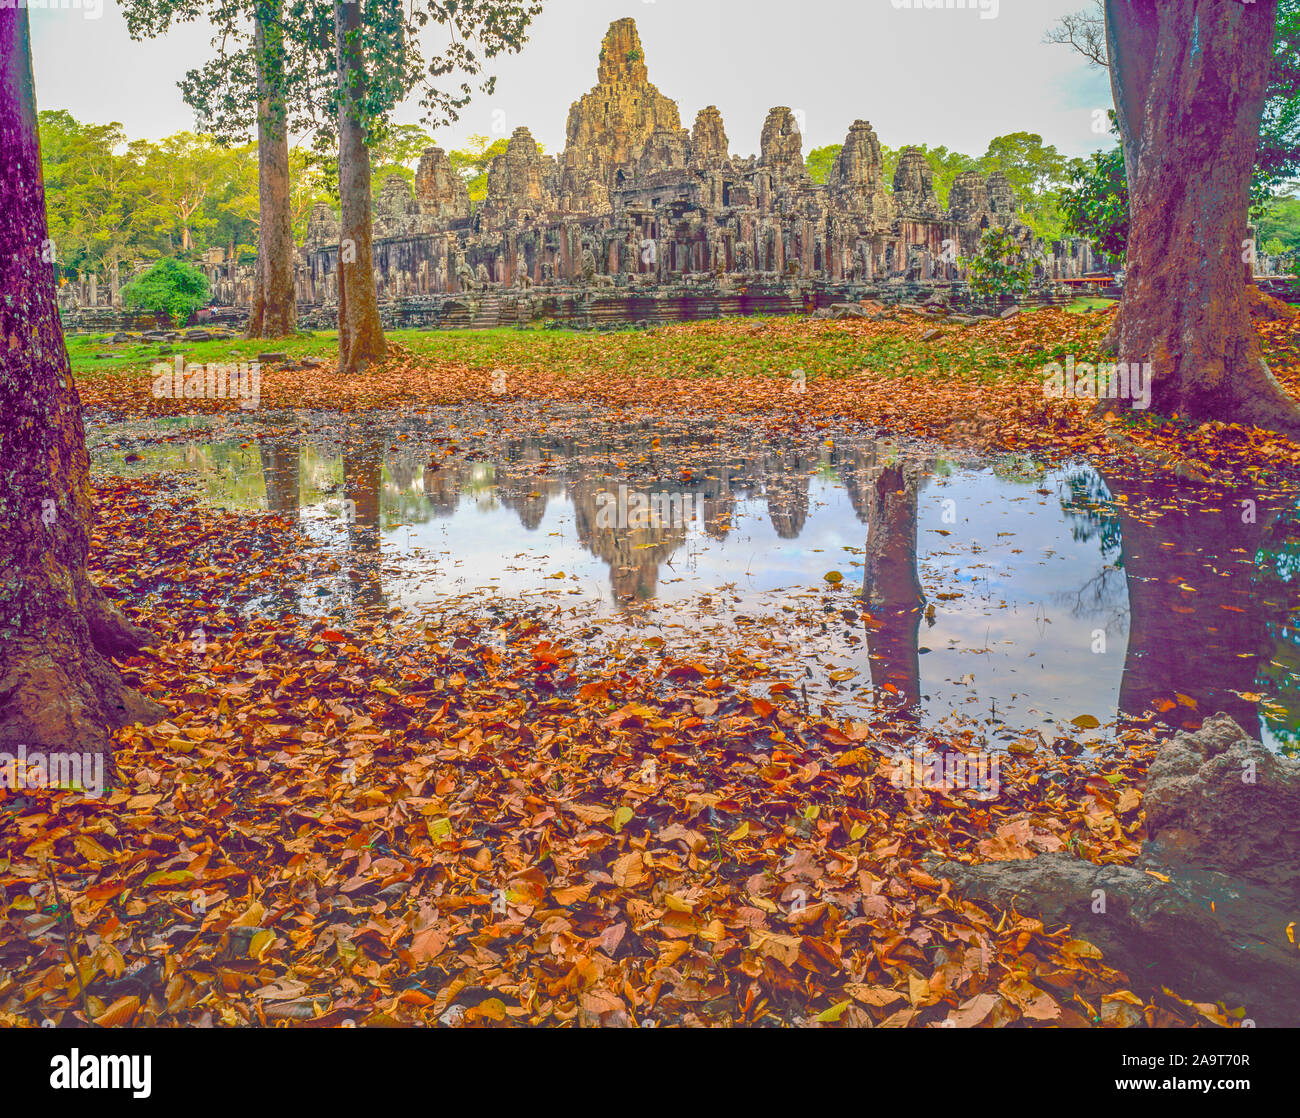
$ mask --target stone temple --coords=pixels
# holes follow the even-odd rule
[[[975,253],[983,230],[1001,226],[1028,240],[1030,233],[1016,218],[1016,197],[1005,175],[962,174],[952,186],[947,209],[937,200],[930,169],[918,148],[903,149],[891,184],[885,178],[880,144],[870,122],[854,121],[826,185],[815,184],[807,174],[796,115],[786,106],[769,110],[756,156],[734,156],[719,109],[700,109],[690,129],[683,126],[677,104],[652,84],[635,22],[622,18],[611,25],[600,48],[596,85],[571,106],[563,154],[543,156],[528,129],[519,127],[489,169],[487,199],[476,210],[443,149],[429,148],[419,162],[414,188],[399,175],[388,177],[374,202],[374,253],[383,317],[392,326],[489,326],[547,319],[578,325],[682,319],[744,313],[800,313],[869,297],[895,303],[963,287],[957,257]],[[296,267],[301,324],[326,328],[336,322],[339,221],[329,206],[316,206]],[[1034,242],[1039,283],[1080,276],[1099,267],[1087,241]],[[218,302],[234,308],[248,305],[252,272],[213,265],[208,270]]]

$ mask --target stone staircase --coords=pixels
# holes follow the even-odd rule
[[[473,316],[473,328],[478,329],[487,329],[501,326],[501,297],[494,293],[484,293],[479,299],[477,308]]]

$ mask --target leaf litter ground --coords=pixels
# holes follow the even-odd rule
[[[1226,1011],[1161,990],[1136,993],[1090,944],[1016,913],[992,914],[958,899],[923,867],[927,855],[989,861],[1065,849],[1099,862],[1132,860],[1142,839],[1141,788],[1156,738],[1136,727],[1085,753],[1066,739],[1003,759],[1001,796],[895,787],[884,753],[901,744],[970,751],[971,734],[940,734],[893,715],[849,721],[814,712],[789,688],[771,687],[762,634],[692,657],[649,646],[634,633],[583,646],[553,626],[545,608],[485,618],[481,609],[445,610],[435,626],[393,610],[267,613],[269,589],[291,600],[338,573],[339,560],[284,516],[204,509],[175,478],[99,478],[95,577],[158,637],[153,649],[124,663],[125,675],[170,710],[163,724],[120,732],[117,788],[101,799],[70,792],[5,794],[0,813],[4,833],[0,1021],[11,1024],[263,1025],[502,1024],[1176,1025],[1233,1022]],[[398,359],[392,374],[352,381],[271,376],[272,406],[437,404],[456,392],[453,373]],[[894,403],[849,376],[797,408],[884,425],[906,415],[908,433],[936,435],[987,407],[967,386]],[[1104,431],[1073,412],[1044,426],[1040,392],[994,396],[1024,420],[1024,433],[1000,426],[1002,443],[1113,453]],[[594,386],[578,378],[534,385],[539,396],[681,404],[683,387],[636,378]],[[707,406],[758,412],[790,404],[785,388],[703,381]],[[1286,464],[1287,444],[1247,431],[1225,452],[1261,473]],[[137,394],[111,399],[85,390],[96,407],[148,415]],[[462,400],[485,393],[461,368]],[[208,636],[201,654],[189,634],[200,626]]]

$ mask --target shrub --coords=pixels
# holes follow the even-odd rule
[[[122,297],[126,306],[132,309],[167,313],[173,325],[183,325],[196,310],[208,302],[210,295],[208,282],[203,273],[186,262],[171,258],[165,258],[158,261],[144,273],[134,279],[123,288]]]
[[[1061,195],[1067,233],[1090,239],[1096,249],[1115,263],[1122,264],[1126,251],[1129,227],[1128,194],[1122,150],[1117,148],[1109,152],[1095,153],[1075,171],[1071,185]]]
[[[972,294],[981,299],[993,299],[1006,294],[1019,294],[1028,290],[1032,276],[1032,265],[1025,246],[1004,229],[989,229],[982,235],[978,256],[963,262],[968,270],[968,282]]]

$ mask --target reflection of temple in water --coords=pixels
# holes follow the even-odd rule
[[[878,443],[872,443],[865,445],[836,446],[831,459],[856,515],[863,524],[869,523],[871,515],[871,496],[872,486],[880,467],[880,451]]]
[[[782,540],[794,540],[800,535],[805,525],[808,513],[810,476],[819,459],[812,454],[793,449],[784,453],[778,451],[764,456],[761,464],[763,485],[767,500],[769,517],[776,533]]]
[[[721,541],[731,532],[737,501],[764,496],[773,528],[781,539],[796,539],[808,517],[810,477],[826,457],[813,438],[784,453],[768,450],[741,456],[716,447],[708,432],[665,432],[651,422],[599,433],[587,442],[568,435],[535,434],[504,440],[491,457],[494,499],[515,513],[525,531],[539,530],[550,500],[566,497],[572,503],[577,537],[583,548],[609,565],[612,590],[618,602],[654,598],[662,565],[685,546],[692,530]],[[468,485],[472,465],[426,466],[421,479],[429,516],[453,516]],[[644,498],[652,511],[641,522],[619,524],[599,515],[622,485]],[[664,508],[680,509],[686,506],[692,511],[688,517],[662,514]]]
[[[583,547],[609,565],[614,596],[617,601],[647,600],[654,598],[659,579],[659,567],[685,543],[690,525],[675,517],[646,516],[621,525],[617,516],[602,515],[602,510],[609,507],[601,501],[611,495],[609,487],[602,479],[583,477],[576,480],[571,490],[577,536]],[[648,493],[667,494],[667,487],[657,487]]]
[[[437,454],[420,472],[406,443],[391,449],[387,461],[390,487],[423,489],[423,509],[404,508],[404,515],[413,520],[453,516],[478,475],[490,468],[493,499],[516,515],[526,532],[540,529],[551,500],[568,498],[572,505],[579,544],[609,565],[612,591],[618,602],[654,598],[662,565],[686,545],[692,530],[722,542],[731,532],[738,502],[763,499],[773,530],[782,541],[798,539],[809,517],[811,478],[822,468],[838,471],[859,520],[868,523],[872,507],[871,488],[880,471],[881,453],[874,441],[843,443],[829,450],[815,434],[790,438],[783,448],[764,447],[740,452],[722,442],[708,425],[696,430],[667,429],[650,420],[595,432],[586,440],[567,433],[541,433],[503,438],[493,449],[490,466],[459,461],[443,464]],[[610,524],[599,512],[622,485],[638,493],[656,510],[688,503],[696,515],[686,518],[653,514],[640,523]]]
[[[926,455],[869,439],[826,442],[815,431],[781,435],[782,448],[702,423],[685,429],[647,420],[591,430],[502,435],[468,456],[444,454],[452,439],[425,440],[355,431],[342,454],[344,492],[356,511],[348,527],[350,596],[361,608],[385,603],[380,575],[381,515],[409,523],[453,516],[466,500],[510,510],[524,532],[545,532],[547,510],[556,502],[571,504],[577,542],[606,565],[615,602],[654,599],[665,567],[703,535],[722,542],[732,534],[739,504],[762,501],[776,537],[792,541],[808,529],[813,477],[821,471],[836,475],[864,531],[863,624],[872,687],[879,703],[913,711],[923,702],[919,633],[927,614],[918,561],[918,506],[932,463]],[[1100,580],[1119,584],[1106,600],[1079,592],[1074,616],[1086,622],[1103,606],[1126,624],[1129,640],[1117,700],[1118,714],[1136,716],[1152,711],[1172,729],[1224,710],[1257,737],[1263,728],[1259,692],[1283,695],[1286,736],[1300,735],[1299,687],[1286,665],[1300,665],[1295,619],[1300,611],[1300,542],[1293,507],[1249,493],[1224,495],[1213,508],[1189,510],[1154,483],[1106,478],[1084,470],[1090,480],[1064,511],[1076,540],[1097,539],[1097,572],[1083,589]],[[299,457],[308,450],[292,436],[260,442],[268,508],[287,512],[297,508],[309,479]],[[645,517],[607,515],[619,490],[637,494],[651,510]],[[1256,519],[1242,519],[1239,498],[1257,502]],[[1259,556],[1285,554],[1274,570]]]

